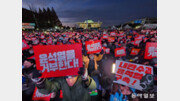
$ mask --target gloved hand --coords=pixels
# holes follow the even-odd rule
[[[82,79],[83,80],[87,80],[88,78],[88,73],[86,68],[84,67],[80,68],[79,69],[78,74],[81,75]]]

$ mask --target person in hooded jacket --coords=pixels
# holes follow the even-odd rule
[[[57,91],[62,90],[63,96],[63,101],[91,101],[91,96],[90,98],[89,90],[96,89],[96,84],[93,79],[89,76],[88,75],[87,69],[83,68],[80,68],[80,71],[78,73],[81,75],[75,76],[57,77],[52,80],[51,81],[45,78],[41,78],[40,79],[41,75],[40,71],[33,72],[33,77],[31,78],[32,80],[36,85],[36,88],[37,86],[39,92],[43,94],[49,94],[55,92],[59,92]]]
[[[35,61],[32,59],[25,59],[23,62],[23,66],[24,68],[22,70],[22,74],[24,79],[25,79],[27,80],[23,83],[22,88],[22,92],[23,90],[22,95],[23,95],[22,98],[23,101],[31,101],[32,96],[35,88],[35,83],[33,83],[33,81],[31,79],[33,73],[36,69],[35,68]]]

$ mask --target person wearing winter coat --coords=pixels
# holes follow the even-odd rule
[[[53,92],[58,92],[61,88],[63,95],[63,101],[91,101],[91,96],[90,98],[89,90],[96,89],[96,84],[93,79],[89,76],[88,77],[87,69],[85,69],[81,68],[79,74],[81,74],[77,76],[73,76],[59,77],[55,78],[51,81],[47,80],[49,79],[42,78],[38,78],[37,74],[41,74],[37,71],[38,72],[34,73],[32,80],[36,83],[36,87],[37,87],[39,92],[43,94],[49,94]]]

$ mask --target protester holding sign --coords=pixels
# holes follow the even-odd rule
[[[35,46],[33,47],[35,54],[36,63],[37,69],[41,71],[42,73],[42,77],[46,78],[49,77],[56,77],[65,76],[78,75],[78,68],[82,67],[83,66],[82,61],[82,46],[79,44],[75,44],[71,45],[57,45],[39,46]]]
[[[82,76],[77,76],[71,77],[73,76],[63,77],[55,78],[54,80],[50,81],[48,79],[42,78],[38,78],[39,72],[32,75],[35,77],[31,79],[35,82],[39,92],[43,94],[49,94],[53,92],[57,92],[58,90],[62,89],[63,95],[63,100],[66,101],[89,101],[91,100],[90,97],[88,90],[88,89],[93,90],[91,89],[96,89],[96,85],[93,79],[89,76],[88,75],[87,69],[83,68],[80,68],[79,74]]]
[[[157,47],[156,43],[157,39],[156,34],[154,30],[148,30],[148,33],[141,33],[141,29],[135,30],[134,29],[130,30],[118,30],[116,29],[112,30],[108,29],[104,30],[101,29],[97,30],[83,30],[79,31],[75,30],[70,31],[50,32],[41,31],[39,32],[34,32],[24,31],[23,34],[24,46],[30,46],[22,51],[23,63],[28,59],[35,59],[36,63],[36,69],[41,72],[41,79],[34,79],[36,76],[32,74],[40,74],[36,70],[33,73],[30,68],[27,71],[32,73],[30,79],[31,77],[36,84],[39,91],[45,94],[50,94],[52,91],[54,96],[55,92],[56,94],[55,98],[59,96],[58,92],[62,89],[63,95],[63,100],[67,99],[72,101],[81,98],[86,101],[87,97],[89,101],[89,94],[93,98],[95,94],[100,97],[97,101],[104,99],[109,99],[111,95],[122,101],[127,99],[132,101],[131,97],[133,90],[129,87],[135,88],[139,92],[156,92],[156,86],[152,84],[152,82],[156,83],[157,67],[156,59]],[[113,84],[113,80],[115,80],[113,73],[111,73],[111,66],[116,60],[119,61],[119,59],[124,61],[121,64],[121,61],[115,75],[117,79],[118,79],[116,83],[120,83],[117,89],[113,89],[119,91],[111,91],[111,85]],[[79,68],[84,66],[87,70],[88,80],[82,78],[86,78],[85,74],[81,72],[82,76],[78,75]],[[92,93],[86,94],[87,90],[88,82],[91,88],[91,82],[93,86],[93,90],[88,91]],[[24,93],[25,89],[24,89],[22,94],[28,96]],[[95,83],[98,86],[96,91]],[[27,78],[23,84],[26,84]],[[75,94],[80,92],[81,95]],[[68,90],[73,88],[73,91]],[[141,97],[138,97],[140,100],[141,101]],[[24,70],[22,74],[25,74]],[[106,33],[102,32],[106,31]],[[25,68],[28,66],[24,66]],[[70,95],[70,99],[68,98]],[[95,101],[97,100],[91,99]],[[41,80],[38,82],[36,81]]]
[[[85,68],[89,69],[88,70],[88,75],[89,75],[95,80],[97,87],[98,90],[99,88],[99,78],[98,80],[99,76],[98,76],[100,72],[99,71],[97,64],[97,61],[100,61],[102,59],[104,51],[102,49],[100,53],[98,56],[93,54],[89,54],[89,56],[84,56],[83,54],[83,61],[85,65]]]

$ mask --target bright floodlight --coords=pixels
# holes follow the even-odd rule
[[[112,68],[112,73],[115,73],[115,67],[116,69],[115,63],[113,63]]]

